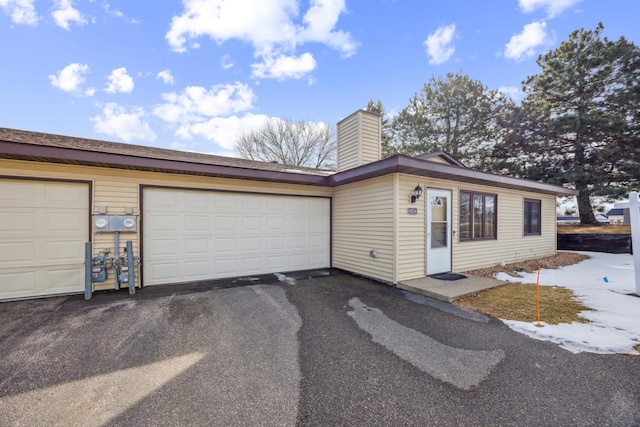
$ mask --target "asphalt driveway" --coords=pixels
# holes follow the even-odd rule
[[[572,354],[551,343],[536,341],[511,331],[500,322],[446,304],[347,274],[324,274],[311,278],[305,275],[223,283],[185,287],[146,288],[131,298],[126,292],[97,294],[88,302],[77,296],[0,304],[0,425],[342,425],[581,425],[640,425],[640,358],[617,355]]]

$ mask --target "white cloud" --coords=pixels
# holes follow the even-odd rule
[[[182,125],[177,131],[176,135],[184,139],[190,139],[194,136],[200,136],[215,143],[224,149],[230,151],[234,149],[237,139],[242,133],[261,128],[267,120],[274,120],[264,115],[256,115],[248,113],[240,117],[235,115],[228,117],[216,117],[201,123],[187,124]]]
[[[519,88],[515,86],[500,86],[497,90],[506,96],[514,100],[519,100],[521,99],[523,95]]]
[[[435,65],[439,65],[449,60],[453,55],[455,51],[455,46],[453,45],[453,41],[455,34],[456,24],[451,24],[439,28],[425,40],[424,44],[427,48],[427,52],[430,57],[429,63]]]
[[[173,92],[161,94],[165,103],[157,106],[152,113],[170,123],[180,123],[201,122],[212,117],[223,116],[249,110],[253,107],[254,93],[246,84],[238,82],[232,84],[217,85],[208,90],[199,86],[188,86],[180,93]]]
[[[276,58],[265,57],[263,63],[251,65],[253,71],[252,76],[258,78],[271,78],[280,81],[284,80],[288,78],[300,79],[313,70],[316,66],[316,62],[313,56],[309,53],[305,53],[299,57],[293,56],[287,56],[281,55]]]
[[[302,21],[307,25],[299,31],[299,42],[318,42],[323,43],[337,50],[342,52],[343,56],[348,57],[354,55],[357,48],[357,44],[352,38],[350,33],[339,30],[334,30],[340,15],[346,11],[345,0],[311,0],[310,7],[304,16]]]
[[[271,71],[270,66],[281,66],[282,62],[273,58],[296,58],[295,52],[297,47],[308,42],[322,43],[340,52],[345,57],[354,55],[357,45],[349,33],[335,29],[339,16],[346,11],[345,0],[311,0],[309,8],[300,21],[297,0],[263,0],[259,2],[252,0],[183,0],[184,10],[182,15],[174,16],[165,37],[172,49],[178,52],[185,52],[187,41],[203,36],[208,36],[219,44],[232,39],[236,39],[252,44],[255,56],[260,62],[251,66],[261,70],[260,75],[264,78],[284,78],[288,76],[280,70]],[[309,69],[310,62],[307,56],[303,67],[296,67],[311,72],[313,68]],[[291,75],[298,79],[300,70]]]
[[[546,22],[542,21],[538,21],[524,26],[523,31],[519,34],[513,35],[508,43],[506,44],[504,56],[509,59],[520,61],[533,56],[536,54],[536,48],[550,42],[549,38],[546,32]]]
[[[145,113],[143,108],[139,107],[133,107],[128,110],[126,107],[119,106],[114,103],[108,103],[105,106],[101,115],[96,116],[91,119],[94,123],[94,130],[99,133],[117,137],[126,142],[130,142],[135,140],[152,141],[156,140],[156,135],[151,129],[148,123],[143,120]]]
[[[113,93],[121,92],[124,93],[129,93],[133,90],[134,86],[134,82],[132,77],[128,75],[125,66],[117,69],[112,70],[111,74],[108,77],[108,85],[105,89],[106,92]]]
[[[226,70],[227,70],[234,67],[235,65],[235,61],[228,55],[224,55],[221,59],[221,67]]]
[[[160,79],[166,84],[174,85],[174,78],[170,70],[166,69],[161,71],[157,74],[156,78]]]
[[[110,4],[108,2],[104,1],[102,3],[102,7],[106,13],[110,14],[125,21],[126,23],[133,24],[138,24],[139,22],[137,19],[133,18],[129,18],[124,15],[120,10],[116,9],[112,9]],[[96,0],[91,0],[91,2],[92,2]]]
[[[547,12],[548,18],[553,18],[572,6],[581,2],[583,0],[519,0],[519,5],[522,11],[526,13],[531,13],[538,9],[543,9]]]
[[[37,25],[39,19],[34,6],[34,0],[0,0],[0,5],[8,16],[9,15],[14,24]]]
[[[86,19],[82,16],[78,10],[73,7],[71,0],[56,0],[54,3],[54,8],[52,15],[55,21],[58,26],[67,30],[70,30],[69,22],[74,22],[79,25],[84,25],[87,23]]]
[[[56,74],[48,76],[52,85],[66,92],[78,92],[85,80],[84,75],[89,72],[89,68],[87,64],[72,63],[65,67]],[[93,94],[86,94],[90,96]]]

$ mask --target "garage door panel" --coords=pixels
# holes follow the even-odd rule
[[[242,228],[246,230],[253,230],[257,231],[263,228],[263,218],[258,216],[245,216],[243,217],[242,218]]]
[[[243,273],[249,273],[258,274],[265,270],[262,264],[263,258],[255,256],[256,257],[243,257],[241,260]]]
[[[47,235],[58,234],[64,234],[66,235],[70,232],[77,230],[79,223],[88,227],[87,218],[83,211],[82,213],[76,212],[62,212],[58,211],[58,212],[45,213],[45,232]]]
[[[294,255],[290,255],[289,258],[289,267],[292,269],[303,269],[308,268],[307,256],[304,254],[296,254]]]
[[[174,261],[167,260],[164,262],[153,262],[145,261],[145,264],[148,268],[149,272],[160,281],[164,281],[166,283],[170,283],[176,280],[179,276],[179,272],[178,263]]]
[[[324,235],[312,235],[310,236],[309,237],[309,247],[316,249],[320,249],[326,247],[327,243],[326,238]]]
[[[235,258],[230,258],[224,259],[215,259],[213,266],[214,272],[214,277],[227,277],[236,274],[240,269],[238,265],[238,260]]]
[[[78,292],[77,282],[84,284],[84,263],[72,266],[56,267],[51,267],[44,270],[43,272],[45,287],[48,291],[54,291],[51,293],[57,293]],[[83,290],[84,286],[80,289]]]
[[[286,248],[286,241],[285,237],[281,236],[268,236],[267,239],[267,250],[273,251],[276,250],[282,250]]]
[[[0,283],[2,283],[2,294],[3,298],[14,298],[28,296],[27,292],[34,293],[36,280],[36,272],[30,268],[14,269],[3,269],[0,273]]]
[[[267,259],[267,268],[273,271],[274,270],[284,270],[286,267],[286,257],[283,255],[279,255],[275,256],[268,256]]]
[[[34,205],[35,197],[35,190],[36,188],[33,184],[33,182],[13,180],[14,181],[7,180],[2,183],[2,194],[0,198],[5,204],[5,206]]]
[[[36,256],[36,244],[32,241],[24,242],[26,241],[5,241],[0,243],[0,267],[21,267],[27,265],[32,265]]]
[[[185,238],[185,255],[195,257],[199,256],[206,255],[212,250],[209,247],[209,238]]]
[[[144,217],[143,231],[144,285],[182,282],[312,268],[329,267],[329,200],[304,197],[261,195],[234,193],[222,193],[194,190],[147,188],[143,194]],[[170,230],[169,222],[161,223],[156,219],[160,216],[175,217],[175,226]],[[177,268],[160,268],[157,264],[163,262],[176,262]],[[176,200],[171,204],[155,204],[156,200]],[[173,193],[172,197],[159,196],[158,193]],[[310,229],[312,223],[318,225],[315,231]],[[320,252],[326,255],[311,255]]]
[[[179,246],[178,239],[163,239],[159,238],[151,240],[151,244],[149,246],[145,246],[145,251],[148,251],[148,256],[154,258],[167,258],[172,257],[176,258],[179,253]]]
[[[241,241],[241,249],[243,252],[250,251],[255,251],[264,250],[262,245],[263,241],[263,237],[255,236],[249,237],[243,237]]]
[[[52,240],[44,242],[44,262],[48,264],[75,263],[84,263],[84,243],[80,240]]]
[[[50,295],[59,293],[82,292],[84,288],[84,247],[89,238],[89,185],[85,183],[0,179],[0,299],[29,297]]]
[[[215,253],[236,252],[236,237],[218,237],[214,239],[214,246],[213,250]]]
[[[167,231],[171,233],[175,232],[178,227],[178,217],[174,215],[167,215],[153,214],[145,217],[145,221],[147,221],[150,227],[157,232]]]
[[[267,218],[267,222],[266,226],[267,228],[270,232],[279,231],[281,232],[285,230],[285,220],[286,219],[281,216],[275,217],[271,216]]]
[[[210,224],[212,219],[208,216],[204,215],[186,215],[184,221],[184,228],[185,232],[208,232],[211,227]]]
[[[191,193],[184,193],[183,198],[183,204],[191,210],[196,211],[208,211],[209,206],[212,201],[210,197],[205,194]],[[197,209],[202,208],[204,209]]]
[[[44,200],[45,206],[55,207],[56,206],[60,207],[75,206],[86,206],[87,200],[86,190],[82,186],[76,185],[69,185],[65,183],[53,183],[44,187],[37,188],[41,191],[44,190],[42,199]]]
[[[4,212],[0,213],[0,231],[3,236],[14,236],[23,235],[26,233],[32,234],[35,227],[35,214],[31,211],[9,209],[5,207]]]
[[[208,278],[210,274],[210,263],[208,259],[203,259],[199,260],[192,260],[184,262],[184,274],[187,279],[191,281],[195,280],[199,280]]]
[[[279,198],[271,197],[266,199],[266,208],[270,211],[282,212],[285,208],[285,206],[286,200]]]
[[[322,266],[326,265],[327,261],[327,256],[326,254],[322,252],[317,252],[319,253],[310,253],[309,256],[309,262],[313,269],[314,268],[322,268]]]
[[[266,200],[262,197],[257,196],[255,197],[244,197],[241,199],[242,209],[249,210],[259,210],[263,208],[262,204],[266,204]]]
[[[238,227],[237,226],[238,218],[234,217],[226,216],[216,216],[214,221],[215,225],[214,231],[217,232],[232,231],[236,231]]]
[[[216,210],[222,210],[233,211],[240,208],[239,201],[236,197],[228,194],[216,194],[213,195],[215,202],[215,206]]]

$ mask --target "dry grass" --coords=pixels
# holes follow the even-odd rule
[[[503,286],[485,291],[475,296],[459,300],[455,304],[467,309],[480,312],[498,318],[528,322],[537,321],[535,284],[508,284]],[[588,323],[587,320],[579,316],[580,311],[590,310],[575,299],[573,292],[567,288],[558,287],[540,286],[540,309],[541,321],[550,324],[578,322]]]
[[[631,234],[630,225],[621,225],[617,224],[615,225],[605,224],[597,226],[589,226],[577,224],[578,225],[558,225],[557,230],[557,234]]]
[[[519,277],[519,272],[536,272],[538,267],[546,269],[554,269],[565,266],[572,265],[589,258],[589,256],[581,254],[566,252],[560,252],[552,256],[531,260],[517,262],[504,265],[499,265],[491,267],[467,271],[464,274],[493,278],[496,273],[503,272],[515,277]]]
[[[510,284],[487,290],[482,292],[477,295],[460,300],[454,303],[464,308],[481,312],[488,315],[504,319],[532,322],[537,321],[535,288],[536,284]],[[576,300],[572,291],[566,288],[558,287],[540,286],[540,305],[541,321],[551,324],[578,322],[589,322],[578,315],[582,311],[591,310]],[[518,272],[535,272],[539,266],[546,269],[553,269],[574,264],[589,258],[585,255],[566,252],[559,252],[554,256],[469,271],[464,274],[493,278],[496,273],[501,272],[515,276],[519,276]]]

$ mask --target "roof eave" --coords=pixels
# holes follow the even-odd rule
[[[385,175],[392,173],[403,173],[433,178],[458,181],[520,190],[531,191],[559,196],[574,196],[578,194],[577,190],[566,188],[556,185],[476,171],[468,168],[423,160],[401,155],[394,156],[375,162],[337,173],[328,178],[332,186],[337,186]]]
[[[176,160],[157,159],[119,154],[99,152],[49,146],[34,145],[0,141],[0,151],[4,158],[23,160],[42,160],[56,163],[75,164],[137,170],[221,177],[309,185],[326,186],[326,176],[320,175],[304,174],[271,170],[264,170],[243,168],[210,164],[194,163]]]

